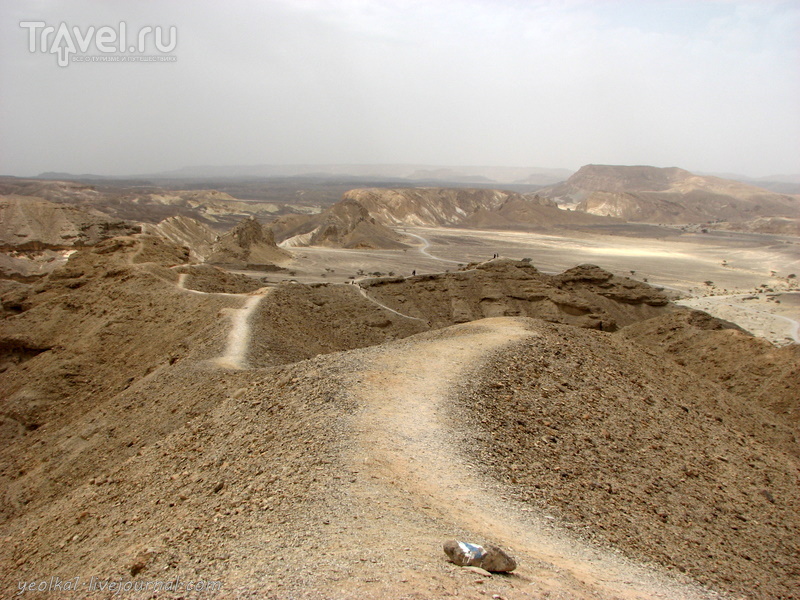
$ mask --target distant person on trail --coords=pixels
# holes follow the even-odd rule
[[[412,276],[415,276],[416,274],[416,270],[412,270]]]

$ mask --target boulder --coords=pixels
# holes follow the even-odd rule
[[[479,545],[455,540],[449,540],[444,543],[443,549],[450,561],[457,565],[478,567],[487,571],[504,573],[513,571],[517,565],[515,559],[500,547],[492,544]]]

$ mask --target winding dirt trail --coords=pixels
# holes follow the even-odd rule
[[[455,264],[461,264],[460,261],[451,260],[435,256],[429,253],[427,250],[431,245],[429,240],[420,235],[408,232],[404,230],[402,233],[407,236],[415,238],[419,240],[423,243],[422,247],[418,249],[421,254],[437,261]]]
[[[212,293],[196,290],[186,287],[188,273],[180,273],[175,287],[188,293],[241,298],[246,300],[241,308],[226,308],[221,311],[230,315],[232,323],[228,336],[224,353],[213,361],[218,365],[228,369],[239,370],[248,369],[247,357],[251,336],[251,328],[250,319],[256,308],[270,290],[263,288],[255,294],[243,294],[216,292]]]
[[[514,574],[491,579],[499,593],[519,597],[537,597],[546,590],[552,598],[649,598],[692,599],[717,597],[695,587],[673,581],[661,573],[634,564],[607,550],[596,548],[559,529],[546,515],[536,515],[530,507],[507,500],[499,483],[486,480],[458,449],[472,442],[463,438],[447,423],[453,413],[448,406],[454,385],[472,372],[491,353],[519,340],[536,336],[526,326],[526,319],[503,317],[469,323],[395,343],[388,350],[370,352],[364,368],[354,374],[353,389],[364,408],[358,418],[358,437],[351,459],[360,481],[353,489],[353,499],[380,505],[367,522],[374,531],[361,532],[358,541],[369,539],[372,545],[388,544],[382,552],[405,550],[422,561],[443,562],[441,544],[446,538],[459,536],[466,541],[494,541],[512,550],[520,565]],[[423,584],[407,572],[403,576],[418,592]]]
[[[364,288],[359,285],[358,282],[354,282],[357,288],[360,295],[372,303],[376,305],[382,309],[390,312],[404,318],[411,320],[416,320],[425,323],[428,322],[418,317],[407,315],[389,307],[371,297]]]
[[[239,370],[248,368],[247,356],[251,335],[250,318],[256,308],[265,295],[254,295],[248,297],[241,309],[227,309],[232,315],[232,324],[224,354],[215,361],[218,365],[228,368]]]

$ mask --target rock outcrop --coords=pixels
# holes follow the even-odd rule
[[[63,264],[75,246],[93,245],[102,240],[119,235],[126,235],[140,231],[139,226],[109,216],[97,210],[56,203],[36,197],[9,195],[0,197],[0,275],[24,280],[43,275]]]
[[[216,239],[212,244],[206,262],[220,264],[239,268],[251,266],[268,266],[285,261],[290,257],[290,253],[276,246],[274,235],[269,228],[265,228],[253,217],[248,217],[228,232]]]
[[[537,195],[527,196],[514,192],[488,189],[448,188],[403,188],[395,189],[367,188],[351,190],[344,195],[344,200],[356,200],[380,223],[390,226],[456,226],[479,227],[489,226],[512,227],[545,227],[563,225],[609,222],[603,218],[562,210],[551,200]]]
[[[295,216],[279,221],[273,225],[281,240],[281,245],[285,247],[300,246],[323,246],[347,248],[398,249],[409,247],[400,241],[401,236],[377,221],[363,204],[355,200],[346,198],[318,215],[313,215],[303,218]]]

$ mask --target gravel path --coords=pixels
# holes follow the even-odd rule
[[[443,262],[455,264],[460,264],[460,261],[456,261],[454,260],[441,258],[430,254],[427,250],[431,245],[429,240],[420,235],[408,232],[404,229],[403,234],[417,239],[421,241],[423,245],[419,250],[420,253],[432,259]]]
[[[381,556],[397,556],[393,593],[398,597],[406,590],[436,593],[435,578],[423,572],[445,561],[440,544],[450,536],[477,542],[491,541],[507,547],[517,557],[521,567],[511,576],[495,576],[490,583],[500,597],[536,597],[545,592],[556,598],[714,598],[691,586],[681,585],[652,570],[637,566],[606,550],[595,548],[560,530],[550,519],[525,506],[508,500],[499,484],[482,479],[474,465],[467,464],[465,446],[473,441],[458,437],[447,422],[452,387],[471,373],[494,352],[511,343],[535,335],[526,328],[526,319],[496,318],[461,325],[364,352],[364,359],[352,376],[353,393],[362,407],[355,422],[356,438],[349,457],[355,477],[347,495],[353,501],[347,512],[362,511],[358,536],[348,542],[370,549]],[[469,589],[458,591],[459,597],[467,597]],[[369,597],[385,597],[374,589]]]

